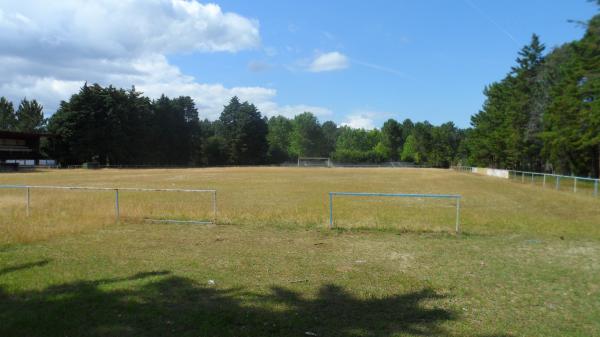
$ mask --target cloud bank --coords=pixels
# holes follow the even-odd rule
[[[202,118],[215,119],[232,95],[255,103],[266,115],[302,113],[304,108],[314,108],[322,114],[330,113],[327,109],[305,106],[280,106],[273,101],[277,94],[275,89],[258,86],[238,87],[226,87],[218,83],[203,83],[181,72],[179,68],[169,62],[167,56],[172,54],[196,52],[237,52],[260,47],[259,21],[224,11],[216,4],[201,4],[195,0],[104,0],[92,1],[62,0],[58,1],[25,1],[3,2],[0,6],[0,94],[17,101],[24,97],[38,99],[45,107],[46,112],[53,112],[58,106],[59,101],[66,99],[86,82],[129,88],[134,84],[137,89],[154,98],[163,93],[170,96],[189,95],[196,101]]]
[[[347,116],[345,121],[340,125],[347,126],[353,128],[370,130],[375,128],[373,117],[368,114],[356,113],[358,114],[351,114]]]

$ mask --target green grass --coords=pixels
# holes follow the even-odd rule
[[[1,182],[111,186],[218,188],[221,224],[217,226],[146,224],[132,220],[115,226],[110,220],[86,223],[73,231],[57,222],[54,232],[38,220],[20,219],[18,211],[4,213],[1,224],[13,234],[21,223],[30,229],[19,235],[7,236],[0,248],[0,336],[306,336],[307,332],[328,336],[590,336],[600,334],[600,216],[597,199],[497,179],[438,170],[316,169],[236,168],[195,170],[59,171],[1,176]],[[327,230],[326,192],[331,190],[396,192],[455,193],[463,194],[463,235],[453,235],[453,208],[442,202],[336,199],[337,230]],[[65,211],[60,217],[47,213],[50,218],[65,223],[78,222]],[[104,209],[90,208],[92,214],[103,214]],[[140,201],[153,201],[140,196]]]

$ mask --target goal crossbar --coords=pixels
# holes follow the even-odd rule
[[[162,188],[145,188],[123,187],[104,187],[82,186],[62,186],[40,185],[0,185],[0,189],[26,189],[26,215],[30,216],[31,189],[47,189],[70,190],[82,190],[105,191],[115,191],[115,218],[118,223],[120,219],[120,212],[119,191],[126,191],[151,192],[174,192],[197,193],[212,193],[212,203],[213,217],[210,221],[198,220],[155,219],[144,219],[153,222],[183,223],[206,224],[216,224],[217,218],[217,190],[213,189],[184,189]]]
[[[301,166],[301,162],[304,161],[321,161],[325,162],[328,167],[331,167],[331,159],[328,157],[298,157],[298,166]]]
[[[355,196],[378,197],[390,197],[413,198],[426,198],[449,199],[456,199],[456,210],[455,229],[456,233],[460,233],[460,201],[462,197],[461,195],[453,194],[423,194],[401,193],[380,193],[358,192],[329,192],[329,227],[330,229],[334,227],[333,207],[333,200],[334,196]]]

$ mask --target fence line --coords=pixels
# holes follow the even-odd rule
[[[581,184],[586,182],[592,184],[591,189],[591,194],[595,197],[599,197],[599,189],[600,179],[596,178],[583,177],[562,175],[547,173],[534,172],[515,170],[503,170],[508,172],[508,179],[519,181],[522,183],[536,184],[536,180],[541,182],[542,188],[548,188],[548,185],[553,181],[553,186],[555,190],[563,190],[567,189],[575,193],[581,192],[585,188],[582,188]],[[451,169],[454,170],[464,172],[476,173],[478,167],[462,166],[452,166]],[[572,182],[565,189],[564,182]],[[561,188],[561,182],[563,183]]]
[[[119,191],[126,191],[151,192],[173,192],[196,193],[212,193],[212,201],[213,217],[212,221],[192,220],[156,219],[145,219],[154,222],[188,223],[205,224],[216,224],[217,218],[217,191],[214,189],[177,189],[167,188],[163,189],[159,188],[138,188],[116,187],[101,187],[79,186],[61,186],[39,185],[0,185],[0,189],[26,189],[26,215],[30,217],[31,189],[37,189],[82,190],[109,191],[115,191],[115,216],[116,222],[120,222],[120,206]]]
[[[364,196],[387,197],[401,197],[428,198],[456,199],[456,213],[455,230],[457,234],[460,233],[460,203],[461,195],[449,194],[419,194],[397,193],[382,193],[340,192],[329,192],[329,229],[333,228],[334,224],[333,215],[333,197],[337,195],[340,196]]]

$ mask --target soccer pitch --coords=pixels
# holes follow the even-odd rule
[[[143,217],[192,219],[209,217],[212,211],[210,195],[124,193],[120,195],[122,221],[115,223],[113,193],[81,191],[32,191],[30,217],[25,216],[23,190],[0,190],[0,336],[391,336],[590,336],[600,334],[600,199],[556,191],[494,178],[434,169],[272,168],[226,168],[127,170],[57,170],[1,175],[0,184],[203,189],[218,190],[218,225],[146,223]],[[461,235],[454,234],[455,201],[411,198],[335,198],[335,229],[329,229],[329,192],[356,192],[460,195]]]

